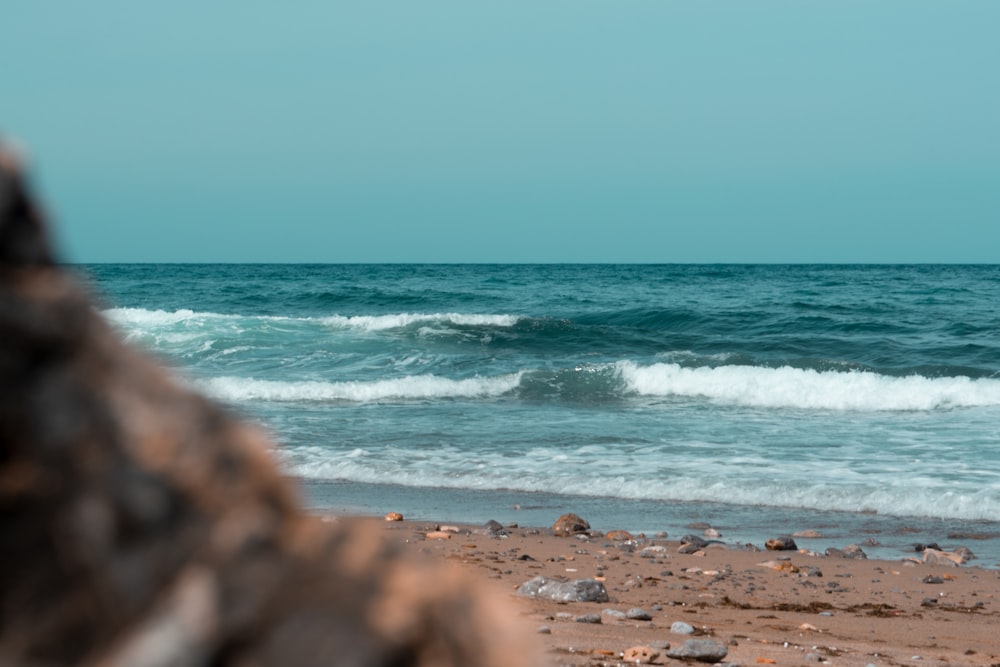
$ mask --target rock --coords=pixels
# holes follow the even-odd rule
[[[460,568],[410,559],[371,522],[325,522],[308,514],[300,504],[298,489],[271,457],[274,447],[257,428],[236,420],[227,410],[194,393],[143,354],[125,344],[71,275],[51,254],[43,221],[13,160],[0,153],[0,531],[0,661],[5,665],[283,665],[348,664],[382,667],[393,665],[541,665],[541,654],[522,647],[534,637],[517,626],[517,612]]]
[[[651,664],[659,657],[660,653],[648,646],[634,646],[625,650],[622,655],[622,662],[638,664]]]
[[[575,617],[575,622],[579,623],[598,624],[602,624],[601,614],[587,614]]]
[[[691,545],[697,548],[705,548],[709,542],[702,537],[695,535],[689,535],[691,534],[682,537],[680,541],[682,545]]]
[[[959,556],[963,559],[963,563],[975,559],[976,557],[970,548],[963,546],[959,546],[953,550],[953,553]]]
[[[580,533],[584,533],[590,529],[589,523],[577,515],[571,513],[560,516],[552,526],[552,531],[555,536],[560,537],[565,537],[575,535]]]
[[[954,553],[936,550],[928,548],[923,551],[922,562],[929,565],[936,565],[953,567],[957,567],[965,562],[964,558],[960,555]]]
[[[508,538],[508,532],[502,524],[494,520],[490,520],[485,524],[483,528],[474,530],[473,533],[496,538]]]
[[[692,543],[687,544],[683,544],[678,548],[677,553],[688,555],[697,553],[702,551],[703,547]]]
[[[551,634],[551,628],[547,625],[542,625],[537,628],[537,633],[540,634]]]
[[[627,618],[626,613],[619,610],[611,609],[606,609],[602,611],[602,614],[607,615],[620,620],[624,620]]]
[[[648,612],[641,608],[636,607],[629,609],[626,613],[626,618],[630,620],[651,621],[652,617]]]
[[[867,559],[867,556],[860,546],[856,544],[849,544],[842,550],[846,558],[855,559]]]
[[[665,640],[653,640],[648,643],[648,645],[655,650],[663,651],[670,648],[670,642]]]
[[[822,534],[818,531],[809,529],[811,530],[805,530],[792,533],[791,537],[795,538],[812,539],[821,538]]]
[[[425,538],[431,540],[444,540],[451,539],[452,533],[444,531],[430,531],[425,534]]]
[[[711,639],[689,639],[679,648],[668,650],[665,655],[673,659],[688,660],[694,660],[702,662],[713,663],[721,662],[729,652],[725,644]]]
[[[716,529],[712,528],[708,528],[704,530],[703,535],[708,538],[713,539],[717,539],[722,537],[722,533]]]
[[[781,572],[798,573],[800,569],[789,560],[772,560],[759,563],[757,565],[775,570]]]
[[[632,534],[624,530],[612,530],[605,534],[605,539],[612,541],[632,541],[635,539]]]
[[[934,575],[927,575],[922,579],[922,583],[929,584],[942,584],[946,581],[942,577]]]
[[[541,598],[564,602],[607,602],[609,598],[603,584],[593,579],[584,579],[565,582],[542,576],[538,576],[521,585],[517,590],[517,594],[534,598]]]
[[[695,628],[689,624],[681,621],[673,622],[670,629],[670,631],[675,634],[686,635],[694,634]]]
[[[798,548],[793,538],[789,536],[782,536],[777,538],[773,538],[766,541],[765,548],[769,551],[793,551],[798,549]]]
[[[384,521],[389,522],[399,522],[405,520],[402,514],[398,512],[387,512],[384,517]]]

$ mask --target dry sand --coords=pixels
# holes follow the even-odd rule
[[[449,536],[427,537],[440,527],[432,522],[385,522],[386,536],[403,542],[408,549],[458,564],[492,582],[510,599],[548,650],[553,665],[620,664],[623,650],[638,645],[657,646],[661,654],[654,664],[682,664],[662,655],[665,642],[676,648],[693,636],[671,633],[671,625],[679,620],[696,628],[695,637],[712,638],[729,646],[725,662],[741,665],[976,665],[1000,665],[1000,572],[974,567],[931,566],[906,560],[851,560],[795,551],[755,552],[714,545],[694,554],[679,554],[676,540],[639,537],[619,542],[605,537],[554,537],[549,529],[508,528],[504,539],[483,534],[480,526],[445,526]],[[518,586],[538,575],[569,579],[599,578],[606,586],[610,602],[559,603],[516,596]],[[621,620],[606,610],[627,611],[638,606],[651,614],[651,621]],[[600,624],[577,622],[578,616],[601,614]]]

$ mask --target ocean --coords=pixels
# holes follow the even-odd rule
[[[543,527],[572,510],[599,528],[682,536],[703,522],[719,529],[727,542],[760,544],[771,536],[812,529],[823,537],[798,540],[800,547],[817,549],[859,542],[870,556],[900,558],[915,542],[971,547],[985,567],[1000,561],[1000,266],[620,265],[99,265],[77,266],[101,301],[100,310],[129,341],[150,351],[196,388],[270,431],[283,470],[301,481],[305,502],[315,510],[369,514],[398,511],[413,519],[482,523],[489,519]]]

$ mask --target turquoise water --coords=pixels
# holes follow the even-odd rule
[[[963,542],[994,560],[1000,558],[1000,310],[1000,266],[210,265],[92,265],[81,267],[104,300],[102,310],[127,339],[151,350],[197,388],[261,423],[275,435],[278,456],[288,472],[304,481],[309,502],[318,508],[378,513],[389,510],[441,520],[549,522],[563,510],[585,508],[597,527],[681,532],[689,521],[708,521],[722,527],[726,538],[761,541],[760,533],[822,528],[833,547],[872,536],[890,556],[911,541]]]

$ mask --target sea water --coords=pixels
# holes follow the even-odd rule
[[[302,480],[307,501],[314,509],[375,514],[393,510],[413,518],[548,525],[561,513],[575,510],[598,528],[685,534],[692,522],[711,523],[727,541],[754,541],[809,528],[824,535],[799,545],[819,549],[865,541],[868,554],[901,558],[915,541],[970,546],[986,566],[1000,559],[1000,266],[610,265],[105,265],[78,266],[103,301],[100,309],[127,340],[146,348],[177,370],[184,382],[265,426],[276,442],[275,454],[288,474]]]

